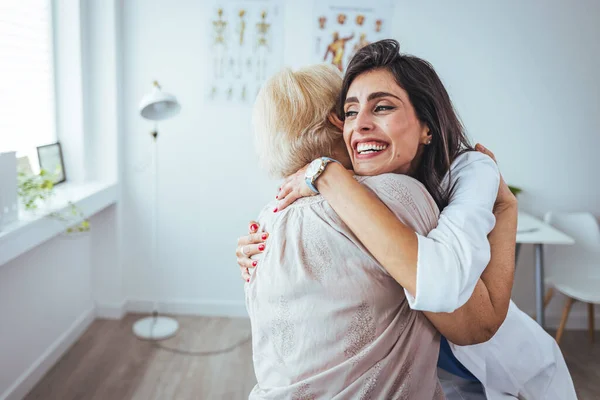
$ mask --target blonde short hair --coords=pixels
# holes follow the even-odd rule
[[[343,140],[340,130],[329,121],[329,114],[333,112],[341,89],[342,79],[339,71],[331,65],[320,64],[303,68],[296,71],[286,68],[271,77],[262,87],[255,102],[253,114],[253,123],[255,135],[255,143],[261,165],[273,177],[281,178],[291,175],[316,158],[322,156],[331,156],[337,141]]]

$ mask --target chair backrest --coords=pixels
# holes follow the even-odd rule
[[[583,276],[595,276],[600,277],[600,229],[597,219],[590,213],[585,212],[569,213],[548,212],[543,220],[574,239],[575,245],[545,245],[545,268],[548,275],[557,274],[580,274]]]

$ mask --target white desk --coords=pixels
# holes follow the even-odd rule
[[[535,247],[535,270],[536,292],[536,320],[543,328],[544,324],[544,312],[543,308],[544,288],[544,271],[543,244],[560,245],[570,245],[576,242],[570,237],[546,223],[524,212],[520,211],[518,215],[518,222],[516,243],[517,241],[516,257],[518,257],[521,244],[533,244]]]

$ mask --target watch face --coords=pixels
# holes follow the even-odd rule
[[[318,172],[322,165],[323,161],[324,160],[318,159],[317,159],[310,163],[306,171],[305,175],[307,178],[311,178],[318,173]]]

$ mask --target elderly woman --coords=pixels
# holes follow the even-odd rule
[[[399,54],[396,41],[382,41],[366,47],[352,61],[344,81],[342,95],[345,119],[344,136],[355,170],[365,174],[393,172],[413,175],[423,182],[443,211],[437,227],[426,236],[399,220],[389,217],[390,210],[383,205],[336,164],[320,160],[314,169],[306,173],[307,184],[293,185],[299,174],[280,191],[282,199],[277,208],[281,210],[299,196],[319,190],[352,231],[395,279],[404,286],[413,306],[426,310],[446,307],[453,310],[471,296],[468,302],[454,313],[456,326],[446,334],[446,321],[436,321],[438,315],[429,313],[428,317],[451,341],[460,344],[453,335],[473,321],[471,332],[491,321],[503,320],[509,304],[512,263],[511,249],[514,244],[514,206],[508,207],[508,214],[498,211],[506,186],[501,184],[496,205],[496,228],[491,232],[488,244],[486,235],[493,226],[493,215],[489,218],[496,193],[485,188],[494,187],[495,171],[486,160],[464,151],[469,149],[445,89],[429,64],[415,57]],[[508,317],[491,342],[472,347],[453,346],[452,350],[485,385],[488,396],[508,394],[530,398],[575,398],[571,380],[559,350],[549,337],[510,302]],[[261,252],[255,236],[240,240],[238,251],[239,263],[243,268],[252,267],[244,256]],[[479,294],[479,275],[487,282],[484,292]],[[490,243],[492,258],[487,268],[486,251],[488,261]],[[402,202],[407,197],[398,195],[395,202]],[[444,299],[437,292],[452,294]],[[395,208],[382,198],[392,212]],[[526,363],[519,362],[524,354],[527,359]],[[271,238],[268,250],[275,245]],[[494,273],[500,279],[491,279]]]

